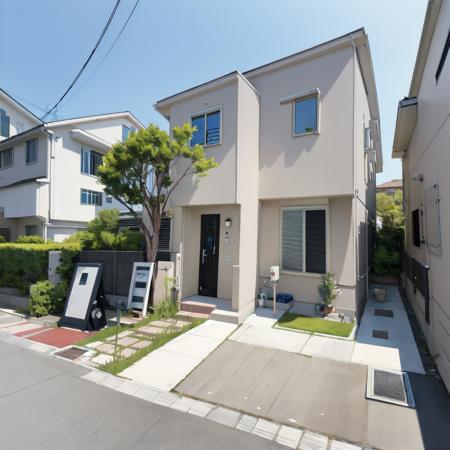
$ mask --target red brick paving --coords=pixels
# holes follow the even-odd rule
[[[89,332],[83,332],[78,330],[63,328],[49,328],[48,330],[33,336],[26,339],[45,344],[51,346],[61,348],[71,345],[95,333]]]
[[[48,329],[47,327],[37,327],[35,328],[26,330],[14,333],[12,334],[15,336],[20,337],[24,337],[33,334],[37,333],[36,334]]]

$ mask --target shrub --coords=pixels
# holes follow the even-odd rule
[[[30,292],[29,309],[30,316],[40,317],[45,315],[58,313],[63,310],[65,299],[67,295],[68,289],[67,283],[63,282],[55,286],[50,281],[46,280],[44,281],[40,281],[31,286]]]
[[[44,240],[41,236],[35,235],[22,235],[17,237],[17,243],[24,244],[44,244]]]
[[[56,271],[61,277],[63,281],[69,284],[72,278],[76,262],[79,254],[80,248],[74,245],[70,247],[66,247],[61,249],[60,263],[56,270]]]
[[[372,271],[375,275],[382,276],[389,276],[398,277],[401,272],[401,254],[403,250],[404,231],[402,227],[386,226],[382,226],[384,227],[376,231]]]
[[[6,241],[4,236],[2,235],[0,235],[0,243],[5,243]]]
[[[0,286],[16,288],[25,294],[29,292],[29,286],[39,281],[46,280],[48,276],[48,251],[53,250],[72,249],[76,250],[77,247],[54,243],[40,244],[26,244],[6,243],[0,245]]]
[[[333,303],[337,296],[337,287],[336,282],[334,278],[334,274],[332,272],[328,272],[325,274],[321,275],[321,282],[318,287],[319,292],[325,304],[329,306]]]

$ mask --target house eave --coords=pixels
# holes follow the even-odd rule
[[[400,101],[398,105],[396,123],[392,153],[392,158],[399,158],[403,157],[408,148],[416,124],[418,112],[418,102],[416,97],[406,98]]]

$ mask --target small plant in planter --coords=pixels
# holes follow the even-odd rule
[[[334,278],[334,273],[328,272],[321,276],[321,281],[318,287],[319,292],[325,304],[324,311],[325,315],[330,313],[335,312],[334,302],[338,294],[338,290],[336,282]]]

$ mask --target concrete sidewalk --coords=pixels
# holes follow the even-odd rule
[[[228,340],[191,373],[187,378],[176,387],[176,391],[194,398],[228,407],[294,427],[298,427],[355,443],[356,445],[387,450],[413,450],[450,448],[450,436],[448,432],[450,413],[448,395],[443,397],[442,387],[435,386],[435,378],[416,375],[411,379],[418,410],[366,399],[366,388],[367,366],[307,357],[299,354],[245,344]],[[298,447],[327,449],[327,438],[317,447]]]
[[[367,303],[361,320],[351,361],[357,363],[394,370],[399,370],[424,374],[424,370],[411,327],[397,287],[393,286],[382,286],[388,290],[385,303],[378,303],[372,294]],[[374,337],[374,333],[381,332],[384,338]]]
[[[208,321],[177,337],[158,349],[152,352],[118,375],[148,386],[154,387],[162,390],[169,391],[181,381],[228,337],[237,327],[238,325],[211,320]]]
[[[397,288],[392,286],[385,286],[387,290],[387,301],[383,304],[376,302],[372,295],[367,302],[355,341],[341,338],[287,330],[273,327],[285,311],[278,311],[273,315],[272,310],[267,308],[258,308],[229,339],[238,342],[321,358],[346,362],[350,362],[395,370],[400,370],[424,374],[424,370],[404,306]],[[387,339],[373,337],[374,330],[387,333]],[[385,314],[392,313],[392,317],[380,316],[380,310]]]

